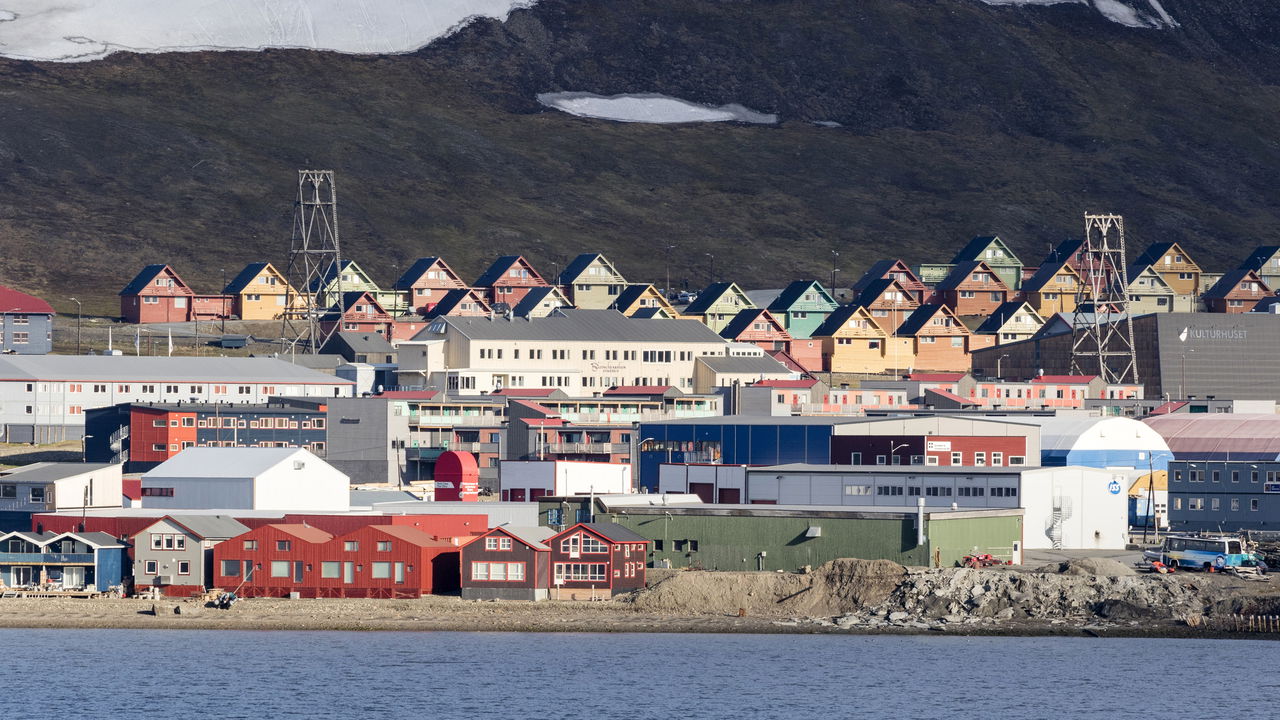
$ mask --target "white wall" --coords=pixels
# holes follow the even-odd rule
[[[502,461],[500,465],[499,482],[501,490],[524,489],[528,498],[528,491],[536,489],[544,491],[548,495],[618,494],[632,493],[631,465],[593,462],[539,461]]]
[[[1022,504],[1025,509],[1024,530],[1024,546],[1028,549],[1052,549],[1053,543],[1050,531],[1054,523],[1055,512],[1061,512],[1061,547],[1065,549],[1125,549],[1128,528],[1127,507],[1127,476],[1123,473],[1071,466],[1060,468],[1047,468],[1024,471],[1021,490]]]
[[[56,511],[84,507],[84,495],[86,486],[91,488],[89,507],[120,507],[122,503],[122,465],[118,464],[55,481],[54,499]]]
[[[348,476],[306,451],[307,457],[293,456],[290,460],[278,464],[258,476],[253,488],[253,508],[259,510],[318,511],[348,511],[350,506],[350,482]]]

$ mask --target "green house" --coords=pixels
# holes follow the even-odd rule
[[[968,262],[985,262],[1011,290],[1017,290],[1021,284],[1023,264],[1006,242],[997,236],[980,236],[974,238],[948,263],[925,263],[918,266],[916,272],[922,282],[933,285],[943,280],[958,264]]]
[[[317,278],[312,282],[311,291],[320,297],[324,306],[332,306],[337,304],[340,297],[339,286],[342,294],[353,292],[368,292],[384,308],[393,315],[404,311],[406,307],[403,294],[394,289],[382,290],[358,264],[351,260],[344,260],[341,265],[341,271],[337,273],[335,267],[331,266],[322,278]]]
[[[791,282],[767,308],[771,314],[780,320],[793,338],[800,339],[810,338],[812,334],[839,305],[827,290],[816,281],[801,281]]]
[[[699,293],[698,298],[685,308],[681,314],[687,317],[696,318],[719,334],[741,310],[757,308],[740,287],[731,282],[718,282],[711,285]]]

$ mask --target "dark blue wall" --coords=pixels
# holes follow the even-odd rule
[[[787,424],[687,424],[641,423],[638,435],[646,445],[655,445],[658,449],[639,452],[639,483],[653,493],[658,487],[659,466],[664,463],[710,463],[742,465],[773,465],[793,463],[827,464],[831,463],[831,445],[832,425],[820,423],[811,425]],[[707,457],[717,449],[719,454]]]

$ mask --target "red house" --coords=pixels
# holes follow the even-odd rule
[[[547,542],[551,549],[550,595],[553,599],[584,600],[602,596],[608,597],[646,587],[646,568],[650,541],[619,524],[604,522],[600,523],[578,523],[551,537]]]
[[[770,353],[780,353],[793,361],[801,372],[822,370],[821,343],[807,338],[797,340],[788,332],[780,320],[767,310],[758,308],[740,311],[719,334],[728,341],[750,343]]]
[[[332,332],[376,333],[388,339],[392,337],[393,318],[378,302],[371,293],[364,291],[343,292],[341,304],[333,307],[321,318],[321,328],[326,335]]]
[[[514,308],[532,288],[550,286],[522,256],[504,256],[497,259],[483,275],[473,284],[476,290],[484,295],[484,299],[491,304],[496,303],[504,303]]]
[[[554,531],[545,527],[517,527],[504,525],[493,529],[470,541],[461,548],[461,594],[464,599],[544,600],[548,598],[550,570],[550,547],[545,543]]]
[[[934,299],[930,302],[948,306],[957,316],[982,315],[989,315],[1009,299],[1010,289],[993,270],[984,261],[958,263],[949,275],[936,285]]]
[[[1241,313],[1250,312],[1259,301],[1273,295],[1272,291],[1255,271],[1244,268],[1240,268],[1227,273],[1209,290],[1205,292],[1202,298],[1208,312],[1219,313]]]
[[[450,290],[467,288],[466,284],[442,258],[436,257],[419,258],[395,283],[394,289],[402,293],[402,304],[410,313],[427,314]]]
[[[215,586],[236,591],[243,597],[288,597],[292,592],[306,598],[329,597],[405,598],[458,589],[458,549],[453,540],[436,538],[419,529],[404,525],[368,525],[336,538],[310,525],[269,524],[215,546]]]
[[[191,320],[194,292],[168,264],[154,264],[147,266],[127,285],[119,292],[121,315],[125,322],[136,323],[183,322]]]

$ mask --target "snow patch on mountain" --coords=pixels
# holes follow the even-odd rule
[[[217,0],[58,0],[0,0],[0,56],[39,61],[90,61],[121,51],[149,53],[212,50],[261,50],[269,48],[299,48],[357,54],[384,54],[412,52],[480,17],[505,19],[512,10],[531,6],[538,0]]]
[[[739,122],[757,124],[774,124],[778,122],[778,115],[756,112],[736,103],[713,107],[659,94],[624,94],[609,96],[580,92],[559,92],[537,94],[537,100],[545,106],[578,116],[625,122],[661,124],[707,122]]]
[[[1178,27],[1179,25],[1162,6],[1158,0],[979,0],[985,4],[997,6],[1046,6],[1067,4],[1088,5],[1108,19],[1119,24],[1135,28],[1153,28]],[[1146,5],[1141,10],[1135,3]]]

